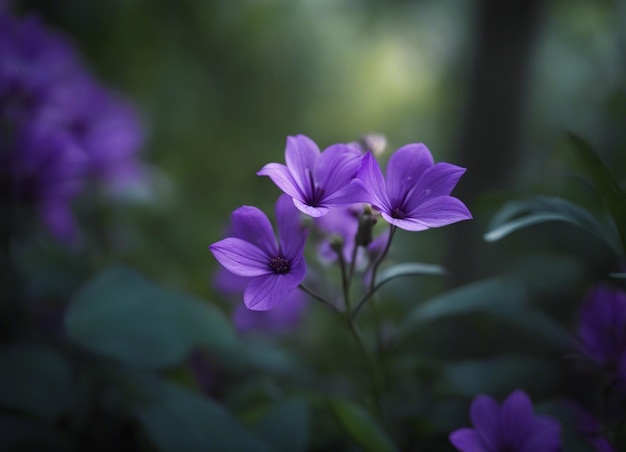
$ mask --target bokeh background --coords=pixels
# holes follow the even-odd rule
[[[324,148],[332,143],[356,141],[371,132],[386,136],[387,154],[407,143],[425,142],[436,159],[469,168],[453,194],[468,204],[475,220],[419,233],[398,232],[391,259],[437,263],[450,270],[449,278],[396,281],[382,293],[383,334],[396,328],[415,304],[450,289],[490,277],[513,276],[519,284],[497,283],[481,287],[495,297],[527,299],[530,306],[571,334],[576,330],[578,307],[588,286],[619,269],[610,249],[600,240],[568,224],[536,225],[492,244],[482,240],[492,217],[505,201],[535,194],[560,196],[575,200],[597,214],[603,210],[597,197],[572,166],[564,133],[574,131],[593,146],[617,180],[623,183],[626,172],[626,2],[619,0],[472,0],[108,0],[17,0],[10,2],[18,12],[33,13],[74,42],[98,78],[136,104],[147,138],[141,154],[149,177],[115,202],[99,205],[97,216],[81,216],[90,206],[76,205],[80,226],[100,239],[87,256],[54,242],[42,231],[21,245],[19,261],[34,298],[43,294],[60,306],[97,271],[116,263],[137,269],[160,285],[195,295],[229,316],[237,307],[212,287],[218,264],[206,247],[224,236],[230,212],[242,205],[255,205],[270,213],[279,191],[268,179],[254,175],[266,162],[283,162],[286,136],[303,133]],[[587,379],[572,374],[571,362],[544,344],[550,340],[535,330],[534,317],[511,334],[510,325],[475,314],[433,324],[400,348],[393,365],[398,375],[390,403],[407,417],[390,430],[405,450],[447,450],[446,429],[466,425],[468,398],[485,387],[481,381],[491,368],[457,367],[442,363],[522,354],[532,357],[503,367],[493,364],[495,396],[500,398],[522,382],[533,397],[545,400],[578,395],[583,403],[598,394],[585,392]],[[275,341],[291,353],[302,354],[303,369],[315,369],[321,377],[291,376],[286,386],[354,396],[348,376],[360,363],[343,357],[358,353],[345,332],[316,304],[299,329]],[[211,355],[208,371],[212,395],[244,420],[255,419],[258,399],[271,400],[280,385],[271,373],[234,371]],[[316,416],[309,449],[352,448],[337,438],[336,428]],[[189,383],[189,363],[166,370],[173,381]],[[440,375],[445,372],[451,386],[431,392]],[[373,325],[371,312],[363,316],[364,331]],[[424,449],[416,439],[421,435],[428,438]],[[254,395],[238,393],[238,386],[248,388]]]

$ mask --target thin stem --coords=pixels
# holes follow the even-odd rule
[[[350,313],[346,313],[346,318],[350,328],[350,330],[365,358],[367,366],[373,398],[378,412],[381,417],[383,416],[383,412],[380,393],[378,386],[375,361],[374,360],[360,336]]]
[[[343,246],[341,249],[337,250],[338,260],[341,272],[342,280],[342,285],[344,301],[346,311],[350,316],[350,294],[349,296],[350,279],[347,274],[346,269],[346,264],[345,260],[343,256]]]
[[[344,313],[336,306],[324,297],[318,294],[312,290],[308,288],[302,283],[298,287],[304,292],[311,296],[313,298],[318,301],[340,314]]]
[[[355,319],[358,313],[364,305],[380,286],[381,285],[376,285],[376,277],[377,271],[380,265],[385,258],[390,248],[394,234],[397,229],[397,227],[393,225],[390,225],[390,230],[388,240],[385,247],[383,251],[375,262],[372,267],[369,291],[364,295],[351,314],[352,318]]]

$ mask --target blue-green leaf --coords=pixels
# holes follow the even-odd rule
[[[55,420],[73,405],[73,392],[70,366],[63,356],[51,349],[34,346],[23,345],[9,347],[0,351],[0,406],[49,420]]]
[[[621,249],[623,254],[626,247],[626,193],[621,189],[619,184],[608,170],[600,158],[593,150],[587,142],[580,137],[570,132],[568,137],[573,146],[574,151],[577,158],[580,163],[580,167],[592,180],[597,192],[606,205],[612,216],[617,227],[621,241]]]
[[[559,379],[556,370],[550,362],[544,359],[527,356],[508,355],[476,360],[469,360],[447,363],[443,366],[443,377],[439,384],[439,389],[445,392],[451,392],[455,394],[471,397],[481,393],[489,394],[495,397],[502,397],[507,395],[516,388],[523,387],[527,390],[536,389],[544,389]]]
[[[377,279],[377,286],[379,287],[394,279],[401,277],[410,276],[433,275],[444,275],[447,273],[445,269],[438,265],[414,262],[409,262],[405,263],[401,263],[387,268],[381,272]]]
[[[407,336],[433,321],[443,318],[479,312],[504,312],[519,311],[525,303],[525,293],[523,287],[515,279],[501,278],[495,278],[471,284],[440,295],[416,306],[408,315],[399,328],[399,337]]]
[[[396,447],[388,436],[365,409],[360,406],[346,400],[332,399],[329,402],[332,411],[342,426],[357,444],[367,452],[380,452],[395,451]]]
[[[116,359],[132,367],[147,369],[159,369],[179,364],[194,347],[203,347],[221,354],[231,354],[237,352],[240,343],[231,326],[220,311],[213,306],[192,296],[158,287],[135,271],[123,268],[114,268],[100,274],[84,286],[71,302],[65,317],[65,324],[69,337],[90,351]]]
[[[270,407],[264,414],[260,420],[254,427],[254,432],[261,438],[271,445],[273,450],[280,451],[284,451],[303,452],[308,450],[309,440],[309,410],[307,405],[304,400],[295,399],[280,402]]]
[[[626,273],[612,273],[611,272],[610,277],[620,279],[626,279]]]
[[[126,380],[127,387],[133,394],[132,412],[157,450],[161,452],[194,452],[217,451],[228,452],[251,451],[265,452],[270,450],[265,442],[246,429],[236,417],[223,406],[188,389],[166,381],[148,377]]]
[[[538,196],[525,200],[517,200],[506,203],[494,216],[489,226],[489,230],[484,236],[485,240],[491,242],[499,240],[515,231],[536,224],[551,221],[563,221],[577,226],[591,233],[605,242],[613,251],[619,255],[623,253],[618,233],[614,223],[609,217],[606,222],[598,218],[588,210],[574,203],[557,197]]]

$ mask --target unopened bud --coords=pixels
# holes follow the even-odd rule
[[[337,253],[337,254],[341,254],[343,252],[344,240],[340,235],[334,234],[329,237],[329,242],[331,249]]]
[[[361,246],[366,247],[372,242],[373,238],[373,229],[377,222],[376,218],[373,214],[370,207],[368,206],[364,208],[363,213],[359,216],[358,223],[358,228],[357,233],[355,238],[355,242],[356,246]]]

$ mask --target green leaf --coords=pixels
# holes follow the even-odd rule
[[[612,221],[603,222],[588,210],[574,203],[557,197],[538,196],[525,200],[519,200],[506,203],[494,216],[490,224],[488,232],[484,235],[484,239],[489,242],[497,241],[518,230],[537,224],[550,221],[560,221],[567,222],[588,231],[605,242],[616,254],[621,255],[623,251],[619,240],[619,236]]]
[[[269,451],[267,444],[245,428],[237,418],[223,406],[188,389],[166,381],[147,377],[126,380],[126,384],[134,395],[133,413],[158,451],[163,452],[202,452],[214,450],[224,452],[255,451]]]
[[[626,248],[626,193],[620,188],[619,184],[605,166],[601,159],[593,150],[587,142],[580,137],[570,132],[568,137],[573,146],[574,151],[577,158],[580,163],[580,167],[585,173],[592,180],[596,190],[599,195],[605,203],[613,218],[618,229],[621,240],[622,254]]]
[[[377,280],[377,288],[396,278],[408,276],[433,275],[444,275],[447,273],[445,269],[438,265],[413,262],[406,263],[403,263],[391,266],[382,271]]]
[[[380,427],[365,409],[358,405],[344,400],[333,399],[329,401],[332,411],[342,426],[358,445],[363,448],[366,452],[374,452],[395,451],[396,449],[393,443],[389,437]]]
[[[466,360],[450,363],[446,363],[443,367],[443,377],[439,383],[439,389],[445,392],[469,397],[473,397],[477,394],[484,393],[497,397],[505,396],[518,387],[523,387],[528,390],[535,389],[544,389],[558,380],[557,372],[553,365],[547,360],[528,356],[514,356],[509,355],[479,360]]]
[[[471,284],[440,295],[416,306],[408,315],[400,326],[398,334],[400,338],[410,335],[429,323],[442,318],[480,312],[504,312],[519,311],[525,303],[525,293],[523,287],[515,279],[501,278],[494,278]]]
[[[71,379],[71,369],[69,364],[62,355],[51,349],[34,346],[22,345],[9,347],[0,351],[0,406],[12,409],[51,421],[55,420],[72,406],[73,400],[73,391]]]
[[[224,354],[236,353],[240,344],[232,328],[221,312],[213,306],[192,296],[160,288],[135,271],[124,268],[113,268],[98,275],[84,286],[71,302],[65,317],[65,324],[69,337],[90,351],[116,359],[132,367],[147,369],[160,369],[177,365],[182,362],[194,347],[204,347],[217,353]]]
[[[309,410],[307,405],[303,400],[293,399],[292,400],[282,401],[274,405],[267,410],[261,419],[254,427],[254,432],[272,446],[272,450],[281,451],[291,451],[295,452],[308,450],[309,440]]]

